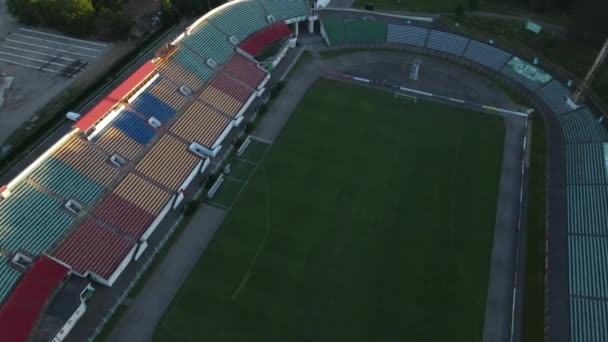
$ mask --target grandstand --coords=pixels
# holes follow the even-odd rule
[[[309,19],[309,4],[303,0],[243,0],[229,2],[213,10],[198,20],[170,44],[172,53],[146,62],[84,115],[71,130],[10,182],[0,188],[0,305],[0,326],[3,332],[16,330],[15,319],[23,319],[13,310],[25,301],[32,281],[41,274],[46,285],[24,322],[34,321],[68,273],[92,279],[105,286],[112,286],[129,264],[146,250],[148,239],[170,211],[179,207],[183,192],[197,175],[204,171],[234,127],[238,126],[253,101],[263,93],[271,75],[253,58],[269,45],[298,33],[297,24],[292,30],[288,25]],[[561,81],[551,78],[544,81],[533,80],[509,66],[516,57],[493,46],[449,32],[413,25],[386,24],[377,16],[342,17],[322,14],[322,33],[331,45],[370,43],[394,44],[424,48],[451,56],[457,56],[509,78],[535,95],[558,117],[566,142],[567,197],[570,270],[570,311],[572,318],[572,341],[589,341],[591,336],[607,340],[608,290],[607,267],[605,262],[608,219],[605,209],[608,204],[607,133],[588,106],[574,110],[564,102],[570,91]],[[18,326],[16,340],[26,339],[34,323]],[[11,260],[21,255],[35,260],[24,268]],[[193,145],[201,146],[206,153],[193,149]],[[546,73],[538,67],[535,72]]]
[[[0,187],[0,303],[10,296],[23,276],[32,274],[34,267],[17,265],[11,259],[18,254],[27,260],[33,259],[36,269],[46,267],[56,259],[68,273],[83,277],[88,277],[105,286],[112,286],[129,264],[145,251],[148,239],[169,212],[178,207],[183,198],[183,192],[197,175],[204,172],[211,162],[208,155],[215,156],[221,147],[222,142],[242,120],[242,116],[254,100],[263,93],[270,76],[252,57],[253,49],[262,50],[269,44],[292,35],[288,25],[309,19],[308,3],[303,0],[290,0],[286,2],[245,0],[229,2],[203,16],[176,39],[169,43],[170,53],[146,62],[80,118],[69,133],[60,139],[7,185]],[[0,325],[8,330],[10,319],[0,313]],[[39,299],[43,305],[52,299],[53,290]],[[10,303],[6,302],[2,309],[24,300],[20,296]],[[244,42],[243,50],[237,46],[240,41]],[[30,333],[31,325],[24,334]]]

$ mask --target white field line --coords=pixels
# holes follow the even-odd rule
[[[61,59],[69,61],[76,61],[76,59],[69,58],[60,56],[56,55],[49,54],[38,52],[31,50],[23,49],[7,45],[1,45],[1,47],[8,49],[16,50],[19,51],[24,52],[41,55],[51,57],[56,57],[58,56],[58,59]]]
[[[60,35],[58,35],[41,31],[34,30],[21,27],[20,30],[27,32],[40,34],[43,35],[54,37],[77,42],[103,47],[107,47],[109,45],[107,44],[99,43],[90,41],[72,38]]]
[[[216,202],[214,202],[210,200],[206,200],[207,203],[217,206],[226,210],[230,209],[224,205],[220,204]]]
[[[61,74],[61,72],[55,70],[44,68],[38,67],[40,66],[34,66],[26,64],[20,63],[13,61],[0,58],[0,61],[2,61],[13,64],[17,65],[31,68],[36,69],[52,72],[56,73]]]
[[[245,183],[245,181],[244,180],[240,180],[229,176],[224,175],[224,178],[230,180],[240,183]]]
[[[40,62],[46,64],[51,64],[60,66],[65,67],[69,67],[69,65],[61,64],[62,63],[51,62],[47,60],[43,60],[29,57],[25,57],[23,56],[5,52],[0,51],[0,54],[6,55],[23,59],[28,60]]]
[[[260,141],[261,142],[269,144],[273,144],[273,142],[256,136],[251,136],[250,135],[251,139]]]
[[[235,160],[237,160],[253,165],[257,166],[258,164],[245,159],[235,157]]]
[[[68,54],[86,57],[92,58],[96,58],[96,56],[77,53],[62,49],[54,48],[49,47],[36,44],[29,43],[17,40],[6,38],[4,40],[15,43],[20,44],[37,47],[38,48],[42,48],[46,49],[51,50],[68,53]]]
[[[28,39],[30,39],[42,42],[55,44],[59,45],[68,46],[74,47],[78,49],[87,50],[98,52],[103,52],[103,50],[91,48],[83,47],[78,45],[66,43],[59,42],[54,40],[44,39],[37,37],[15,33],[11,33],[12,35]]]

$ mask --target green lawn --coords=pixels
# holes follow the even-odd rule
[[[504,124],[500,118],[434,103],[395,101],[392,94],[329,80],[319,80],[308,92],[273,146],[268,151],[202,257],[170,306],[156,332],[156,341],[481,341],[504,136]]]

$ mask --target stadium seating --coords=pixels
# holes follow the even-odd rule
[[[192,171],[200,160],[197,156],[189,151],[189,146],[169,135],[165,135],[160,139],[137,165],[135,170],[175,192],[185,179]]]
[[[117,174],[116,168],[108,162],[108,155],[96,150],[91,143],[84,139],[79,135],[74,135],[58,149],[53,152],[52,156],[98,184],[105,186],[109,185]]]
[[[18,282],[21,275],[22,274],[9,264],[11,259],[0,253],[0,305],[6,299],[11,291]]]
[[[214,15],[208,18],[208,20],[229,36],[234,36],[242,41],[254,32],[270,24],[267,19],[267,15],[262,7],[257,1],[251,0],[245,0],[237,2],[230,2],[222,7],[217,9]]]
[[[586,106],[579,109],[565,114],[558,117],[563,130],[565,139],[567,143],[599,142],[608,141],[608,133],[604,127],[598,123],[593,114]]]
[[[187,102],[187,98],[179,92],[179,90],[167,80],[160,78],[148,91],[149,94],[161,100],[169,106],[176,112],[180,110],[183,105]]]
[[[511,55],[490,45],[484,44],[474,40],[471,40],[465,52],[464,57],[475,62],[488,67],[497,71],[500,70],[511,57]]]
[[[291,37],[291,32],[288,26],[283,21],[279,21],[258,31],[249,36],[245,41],[241,42],[240,48],[251,56],[256,56],[262,52],[266,47],[276,42]]]
[[[228,63],[223,70],[226,73],[232,76],[254,89],[257,89],[267,76],[267,72],[259,68],[256,62],[248,59],[240,54],[236,54]]]
[[[205,80],[185,69],[173,60],[164,60],[159,66],[159,71],[162,76],[170,80],[176,84],[180,86],[185,85],[193,91],[199,90],[202,86]]]
[[[386,24],[363,17],[363,20],[351,20],[345,19],[344,22],[345,37],[347,42],[352,43],[382,43],[386,41]]]
[[[254,91],[250,88],[223,73],[219,73],[209,84],[234,98],[240,102],[244,103],[253,95]]]
[[[268,13],[272,14],[277,21],[281,21],[293,18],[301,17],[309,15],[309,8],[308,4],[306,0],[259,0],[259,3],[265,8]]]
[[[114,127],[110,127],[100,134],[93,139],[93,140],[97,146],[109,154],[117,153],[124,158],[131,160],[143,150],[144,146],[128,136],[120,130]]]
[[[130,106],[132,110],[148,118],[153,117],[157,119],[163,123],[166,123],[172,119],[176,112],[173,108],[154,96],[146,92],[144,92],[131,103]]]
[[[608,317],[608,301],[581,298],[577,297],[570,297],[571,328],[571,342],[608,341],[608,329],[606,329],[606,317]]]
[[[502,74],[523,85],[527,88],[532,91],[536,91],[542,84],[526,77],[520,74],[508,65],[506,65],[501,71]]]
[[[552,111],[559,115],[563,114],[572,110],[572,108],[567,104],[566,100],[570,94],[570,93],[566,87],[556,80],[551,81],[537,91],[537,93],[546,104],[550,107]]]
[[[93,216],[119,229],[134,238],[139,239],[158,215],[170,199],[171,195],[167,192],[133,174],[129,174],[114,190],[103,198],[93,214]]]
[[[463,55],[469,41],[469,39],[467,38],[444,32],[432,30],[430,33],[427,44],[428,48],[440,51],[459,56]]]
[[[575,295],[600,298],[608,298],[608,257],[608,236],[603,238],[571,235],[568,239],[569,249],[570,268],[569,272],[570,294]]]
[[[580,234],[585,234],[608,235],[608,215],[606,215],[606,208],[608,208],[608,186],[590,185],[568,185],[567,190],[568,220],[568,225],[569,233]]]
[[[147,120],[133,112],[124,109],[113,123],[112,126],[120,130],[139,144],[145,145],[154,137],[155,133],[154,129],[147,123]]]
[[[73,270],[82,275],[90,271],[106,279],[110,276],[135,245],[134,242],[116,233],[107,227],[105,227],[99,222],[89,218],[72,233],[67,240],[64,241],[52,255],[56,258],[71,266]]]
[[[52,157],[46,160],[31,174],[30,179],[43,187],[47,190],[61,197],[65,200],[74,199],[83,205],[90,206],[97,198],[103,190],[103,186],[82,175],[64,163]]]
[[[187,49],[181,48],[173,54],[172,59],[174,61],[193,74],[197,76],[203,80],[208,80],[213,73],[213,69],[208,66],[203,58],[195,53]]]
[[[567,170],[567,174],[568,184],[604,184],[608,183],[607,166],[605,161],[604,148],[603,144],[566,144]]]
[[[187,141],[196,142],[211,149],[212,146],[227,126],[231,124],[230,120],[221,115],[210,108],[198,102],[194,102],[190,108],[175,122],[171,129],[172,133]]]
[[[34,255],[38,255],[47,251],[50,246],[70,227],[74,219],[64,207],[61,201],[45,193],[26,183],[21,183],[12,190],[12,195],[8,198],[0,201],[0,249],[11,252],[23,251]]]
[[[415,46],[424,47],[426,43],[426,40],[429,34],[429,29],[411,26],[396,25],[394,24],[387,24],[387,42],[400,44],[411,45]]]
[[[227,36],[207,22],[202,22],[199,26],[184,39],[180,42],[200,55],[206,58],[210,58],[218,64],[222,64],[228,60],[231,55],[235,52],[233,44],[229,41]]]
[[[344,24],[341,18],[329,16],[322,18],[322,22],[328,37],[330,44],[334,45],[338,45],[347,42],[347,39],[344,27]]]
[[[209,86],[203,91],[199,97],[200,100],[208,104],[223,113],[227,116],[231,117],[235,117],[238,112],[243,105],[243,103],[239,101],[213,86]]]

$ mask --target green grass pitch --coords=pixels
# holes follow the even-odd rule
[[[355,85],[321,79],[309,90],[279,137],[268,151],[237,200],[202,257],[170,306],[156,330],[156,341],[481,341],[483,328],[493,233],[504,140],[504,122],[498,117],[423,101],[416,103],[394,99],[393,94]]]

